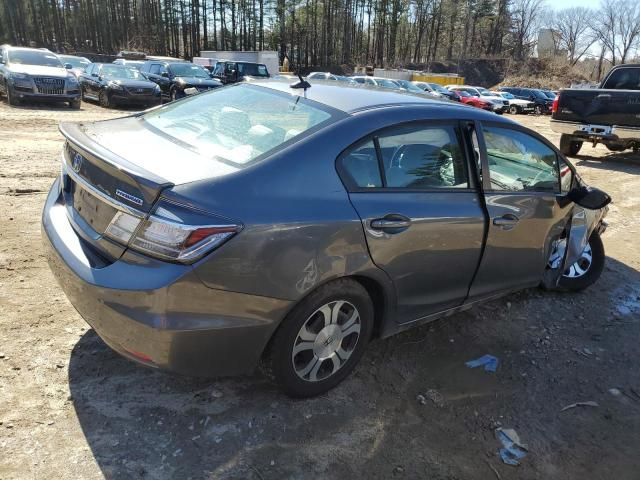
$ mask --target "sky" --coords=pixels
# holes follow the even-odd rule
[[[555,9],[563,9],[568,7],[581,6],[592,8],[597,8],[600,4],[600,0],[547,0],[547,4],[551,7]]]

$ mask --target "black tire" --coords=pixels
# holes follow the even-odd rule
[[[520,114],[522,110],[521,109],[521,108],[516,105],[511,105],[509,108],[509,113],[513,115]]]
[[[564,273],[560,280],[558,285],[562,290],[569,291],[580,291],[594,284],[600,277],[604,268],[605,260],[605,253],[603,244],[600,236],[597,232],[593,232],[590,237],[588,245],[591,250],[591,260],[589,265],[584,274],[577,276],[571,277],[567,275],[571,269]],[[577,263],[584,259],[580,258]]]
[[[69,107],[74,110],[80,110],[81,106],[81,100],[79,97],[78,99],[70,101],[69,103]]]
[[[177,94],[177,90],[176,88],[172,88],[170,91],[170,101],[175,101],[180,98]]]
[[[6,84],[7,104],[11,106],[19,106],[20,104],[21,103],[19,99],[15,97],[15,95],[12,91],[10,86]]]
[[[578,154],[582,146],[583,142],[581,141],[574,140],[574,137],[569,136],[571,135],[562,134],[560,141],[560,150],[564,155],[569,156],[574,156]]]
[[[502,110],[498,110],[494,112],[499,115],[503,115],[504,111]]]
[[[341,279],[322,286],[302,300],[286,317],[274,335],[263,359],[263,369],[287,395],[298,398],[315,396],[324,393],[336,386],[349,375],[364,353],[372,334],[374,323],[374,310],[372,302],[366,290],[358,282],[348,279]],[[354,341],[352,337],[346,336],[337,341],[330,336],[324,341],[329,341],[324,347],[336,349],[342,348],[350,354],[337,370],[322,378],[312,381],[301,377],[299,372],[305,368],[297,369],[294,364],[303,355],[309,355],[309,361],[302,357],[300,364],[307,367],[313,363],[320,365],[316,371],[316,376],[334,368],[333,359],[318,360],[315,348],[294,354],[294,347],[306,342],[298,342],[303,326],[308,334],[319,335],[329,327],[347,325],[351,310],[343,311],[336,315],[336,323],[323,328],[323,316],[319,308],[330,305],[335,305],[341,301],[346,302],[343,308],[354,308],[359,315],[360,328],[359,335],[351,347],[344,345],[345,341]],[[314,333],[306,327],[318,323],[320,330]],[[314,343],[323,348],[323,342],[317,336]]]
[[[111,100],[110,100],[108,92],[105,90],[101,90],[99,96],[99,102],[102,107],[106,108],[110,108],[111,106]]]
[[[610,144],[605,144],[606,147],[609,151],[614,152],[620,152],[625,150],[625,146],[624,145]]]
[[[534,109],[535,114],[540,115],[542,115],[544,112],[544,110],[542,106],[540,105],[536,105]]]

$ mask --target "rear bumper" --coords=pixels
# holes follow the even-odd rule
[[[623,126],[610,126],[610,131],[605,134],[598,134],[588,130],[591,125],[577,122],[566,121],[551,119],[551,130],[557,133],[570,135],[578,137],[600,139],[604,141],[640,141],[640,127],[636,128]]]
[[[253,370],[273,332],[290,307],[289,301],[213,289],[204,285],[194,272],[194,267],[163,262],[128,251],[118,260],[101,268],[93,268],[91,248],[80,239],[67,219],[65,206],[59,203],[59,180],[56,180],[47,198],[42,219],[42,234],[45,253],[52,271],[67,297],[79,313],[111,348],[124,356],[150,366],[194,376],[219,376],[249,373]]]

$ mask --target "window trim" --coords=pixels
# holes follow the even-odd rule
[[[402,122],[380,128],[368,134],[353,142],[338,155],[335,162],[336,169],[341,180],[346,189],[350,193],[451,193],[455,192],[466,193],[479,191],[479,182],[475,171],[470,164],[469,152],[465,140],[465,133],[461,127],[461,123],[468,122],[473,122],[473,120],[459,120],[455,119],[447,120],[422,119]],[[412,125],[421,125],[437,127],[449,126],[453,128],[464,162],[465,171],[467,178],[467,187],[459,187],[426,188],[420,189],[400,187],[387,187],[381,150],[377,139],[386,131]],[[376,149],[379,172],[383,187],[360,187],[351,181],[351,176],[344,166],[343,159],[356,148],[368,141],[372,141]]]
[[[575,169],[565,157],[560,153],[556,147],[545,138],[536,132],[525,128],[519,125],[490,121],[479,121],[475,123],[478,127],[476,131],[480,150],[482,170],[487,173],[482,177],[483,189],[486,194],[529,195],[535,194],[542,195],[553,195],[557,196],[566,194],[561,191],[559,160],[561,157],[569,166],[575,176]],[[515,191],[509,190],[501,190],[492,188],[491,179],[491,171],[489,167],[488,157],[484,133],[484,126],[516,131],[530,136],[549,148],[555,153],[556,157],[557,188],[556,191],[538,190],[519,190]]]

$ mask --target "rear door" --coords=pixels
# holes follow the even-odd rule
[[[561,236],[570,218],[573,204],[565,199],[560,186],[559,157],[554,148],[539,136],[535,136],[516,125],[483,123],[482,128],[477,130],[474,142],[479,146],[481,162],[481,172],[489,221],[487,237],[483,257],[469,295],[470,301],[500,292],[538,285],[542,281],[551,251],[553,241]]]
[[[385,129],[363,140],[345,152],[338,161],[339,170],[350,192],[350,198],[362,221],[371,256],[376,265],[387,273],[396,287],[399,322],[405,322],[460,305],[466,298],[471,281],[480,260],[485,220],[477,186],[473,180],[468,159],[468,149],[464,146],[458,124],[454,122],[414,122]]]

